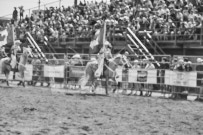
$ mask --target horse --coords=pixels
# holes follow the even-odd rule
[[[6,57],[1,59],[0,62],[0,73],[1,73],[5,74],[6,78],[7,86],[9,86],[9,80],[8,82],[9,75],[11,70],[14,69],[17,63],[16,62],[16,55],[18,51],[21,51],[20,44],[22,43],[19,41],[15,41],[14,45],[12,46],[10,51],[11,53],[9,54],[10,56],[7,55]]]
[[[26,67],[25,66],[28,60],[28,57],[29,55],[32,56],[32,52],[31,48],[29,48],[23,47],[23,52],[21,56],[20,55],[20,60],[18,64],[18,66],[19,76],[22,80],[17,84],[18,86],[22,84],[23,86],[24,87],[25,87],[25,83],[23,82],[25,82],[24,78],[25,76],[24,71],[25,73]]]
[[[103,75],[99,78],[105,78],[105,91],[107,96],[108,94],[108,83],[109,79],[112,79],[115,83],[116,81],[117,76],[118,78],[116,71],[116,70],[121,63],[122,65],[122,57],[119,53],[117,56],[111,59],[109,59],[107,64],[104,64]],[[97,87],[98,84],[97,81],[98,78],[95,75],[95,73],[98,68],[98,62],[97,60],[93,60],[95,61],[88,62],[85,68],[85,74],[83,75],[79,81],[79,83],[81,86],[85,86],[88,82],[90,82],[92,87],[92,91],[94,91]],[[116,88],[115,87],[113,91],[115,91]]]

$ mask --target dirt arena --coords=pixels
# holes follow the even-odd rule
[[[169,99],[164,99],[152,97],[127,96],[119,94],[107,96],[92,96],[76,94],[69,94],[62,92],[57,92],[53,89],[34,87],[28,87],[26,88],[18,87],[16,88],[0,88],[0,135],[14,134],[33,135],[60,135],[64,134],[69,135],[87,135],[91,134],[96,135],[152,135],[199,135],[203,134],[203,112],[202,114],[203,104],[199,102],[185,101],[176,101]]]

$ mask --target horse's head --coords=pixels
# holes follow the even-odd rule
[[[13,53],[18,53],[16,52],[21,51],[21,47],[20,46],[21,42],[18,40],[14,42],[14,44],[11,49],[15,52]]]
[[[29,56],[32,56],[32,49],[28,47],[26,48],[27,47],[23,47],[23,54],[25,54]]]
[[[123,64],[122,56],[123,55],[120,54],[116,55],[113,59],[116,64],[119,65]]]

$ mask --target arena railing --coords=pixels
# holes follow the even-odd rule
[[[186,95],[197,96],[203,96],[203,91],[201,90],[203,85],[202,81],[203,75],[203,65],[199,63],[196,65],[194,65],[196,69],[198,65],[202,65],[200,67],[201,71],[197,71],[193,70],[189,72],[190,71],[179,71],[178,69],[170,68],[176,66],[180,64],[180,61],[176,62],[173,60],[185,59],[184,65],[186,65],[188,60],[194,63],[197,58],[203,58],[203,56],[199,57],[195,56],[191,57],[187,56],[177,56],[171,57],[167,55],[159,56],[158,55],[153,57],[161,64],[165,64],[165,66],[161,66],[161,68],[156,68],[158,67],[147,69],[145,68],[147,63],[153,63],[153,61],[149,61],[143,58],[143,56],[136,57],[134,56],[129,56],[129,60],[133,68],[127,69],[121,65],[118,65],[117,72],[119,76],[115,79],[120,83],[115,87],[120,90],[132,90],[133,92],[142,91],[146,93],[151,92],[173,95],[174,96]],[[86,64],[90,61],[91,57],[96,57],[85,54],[80,54],[81,58],[77,59],[72,59],[73,54],[64,55],[63,53],[64,58],[62,63],[57,63],[56,59],[52,60],[55,62],[45,63],[28,63],[26,66],[25,76],[25,80],[31,84],[35,85],[41,83],[41,84],[46,83],[51,85],[60,84],[60,88],[80,88],[79,84],[77,83],[81,76],[84,75],[84,71]],[[11,73],[9,78],[13,81],[17,81],[21,79],[18,76],[18,71],[15,74]],[[1,74],[0,79],[5,79],[5,76]],[[139,65],[139,68],[133,67],[135,64]],[[162,61],[163,57],[167,61],[165,62]],[[45,55],[51,55],[50,53]]]

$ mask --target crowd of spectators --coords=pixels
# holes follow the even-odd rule
[[[99,2],[95,1],[89,2],[87,1],[81,2],[76,6],[70,6],[66,7],[62,6],[61,8],[54,7],[50,7],[35,13],[31,14],[31,16],[26,15],[24,18],[23,13],[23,8],[21,7],[20,11],[21,15],[20,20],[17,20],[18,14],[17,9],[14,10],[13,15],[13,19],[18,22],[16,24],[17,39],[23,39],[26,31],[30,31],[37,41],[42,42],[44,35],[48,36],[50,40],[54,41],[58,39],[59,36],[62,41],[66,41],[66,37],[92,37],[97,29],[101,27],[102,21],[104,19],[106,19],[108,27],[108,34],[112,34],[112,30],[116,34],[122,36],[123,32],[126,27],[130,27],[135,33],[139,31],[146,30],[151,31],[154,36],[156,40],[166,40],[173,39],[176,34],[178,39],[196,39],[200,38],[200,34],[203,20],[203,0],[141,0],[137,3],[129,0],[111,0],[110,4],[103,1]]]

